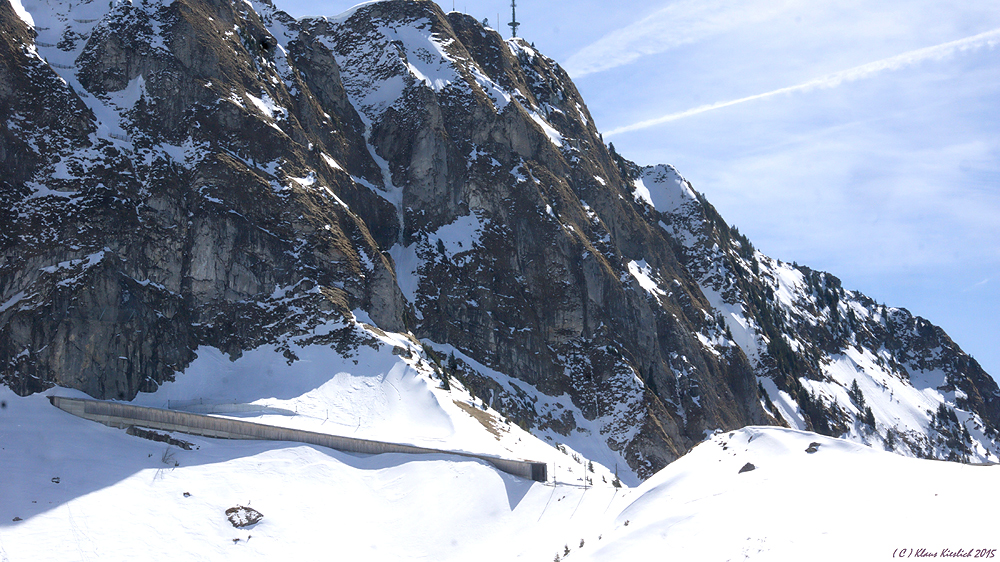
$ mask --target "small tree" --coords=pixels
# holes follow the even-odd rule
[[[885,448],[888,450],[894,450],[896,443],[895,432],[890,427],[887,431],[885,442]]]
[[[854,403],[858,406],[859,410],[864,411],[866,405],[865,404],[864,396],[858,384],[857,379],[853,379],[851,387],[849,391],[849,395]]]
[[[865,413],[864,420],[865,424],[873,428],[875,427],[875,420],[872,409],[868,405],[865,408]]]

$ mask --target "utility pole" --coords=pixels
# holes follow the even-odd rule
[[[516,0],[511,0],[512,14],[512,21],[508,24],[511,28],[512,32],[512,38],[517,38],[517,31],[520,24],[516,18]]]

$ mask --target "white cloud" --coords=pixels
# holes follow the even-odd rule
[[[741,27],[769,20],[786,11],[794,2],[787,0],[754,0],[749,2],[732,0],[683,0],[668,5],[645,18],[628,26],[615,30],[571,56],[564,65],[570,75],[576,78],[628,64],[641,57],[661,53],[685,44],[692,43]]]
[[[613,129],[604,133],[607,136],[643,129],[706,112],[760,99],[801,91],[807,91],[819,88],[834,88],[844,83],[858,80],[891,70],[896,70],[929,60],[941,60],[960,52],[973,50],[985,47],[992,48],[1000,43],[1000,29],[995,29],[977,35],[933,46],[915,50],[834,73],[796,85],[732,100],[703,105],[683,111]]]
[[[967,292],[979,289],[985,286],[989,283],[990,279],[986,278],[965,289],[965,292]]]

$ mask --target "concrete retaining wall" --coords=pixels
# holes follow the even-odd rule
[[[113,427],[123,428],[137,426],[216,438],[237,439],[249,439],[299,442],[327,447],[341,451],[366,454],[395,453],[420,454],[447,454],[484,460],[502,471],[516,476],[541,482],[547,481],[547,465],[543,463],[505,459],[495,457],[346,437],[197,414],[110,402],[50,396],[49,400],[55,406],[74,415]]]
[[[183,411],[202,414],[261,413],[292,416],[297,415],[295,411],[276,407],[257,404],[243,403],[209,402],[197,400],[189,400],[187,401],[168,401],[167,406],[167,410]]]

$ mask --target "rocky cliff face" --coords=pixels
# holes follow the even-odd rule
[[[96,397],[128,399],[182,373],[202,345],[231,354],[309,334],[329,320],[362,321],[424,341],[427,357],[505,414],[549,438],[615,450],[641,478],[680,456],[710,432],[755,424],[790,424],[885,445],[909,454],[979,458],[995,453],[1000,401],[995,383],[938,329],[904,311],[877,306],[864,296],[844,290],[833,276],[778,262],[756,252],[670,167],[640,168],[606,148],[581,97],[561,67],[520,40],[506,41],[465,14],[444,14],[433,2],[396,0],[362,5],[336,18],[294,20],[268,3],[193,0],[71,4],[42,0],[24,3],[33,23],[0,5],[0,159],[3,163],[0,246],[0,371],[4,383],[22,394],[57,385],[79,388]],[[357,346],[355,331],[345,330],[315,337],[315,345]],[[896,387],[906,394],[906,417],[894,403]]]
[[[651,216],[680,243],[680,259],[710,302],[725,336],[711,345],[738,346],[749,360],[760,383],[759,391],[766,409],[778,419],[791,426],[858,441],[915,456],[959,460],[997,458],[1000,394],[994,381],[939,328],[903,309],[886,307],[855,291],[845,290],[834,275],[775,260],[755,250],[750,241],[733,227],[727,226],[712,206],[669,166],[641,168],[621,159],[623,174],[633,179],[637,197],[647,201]]]

